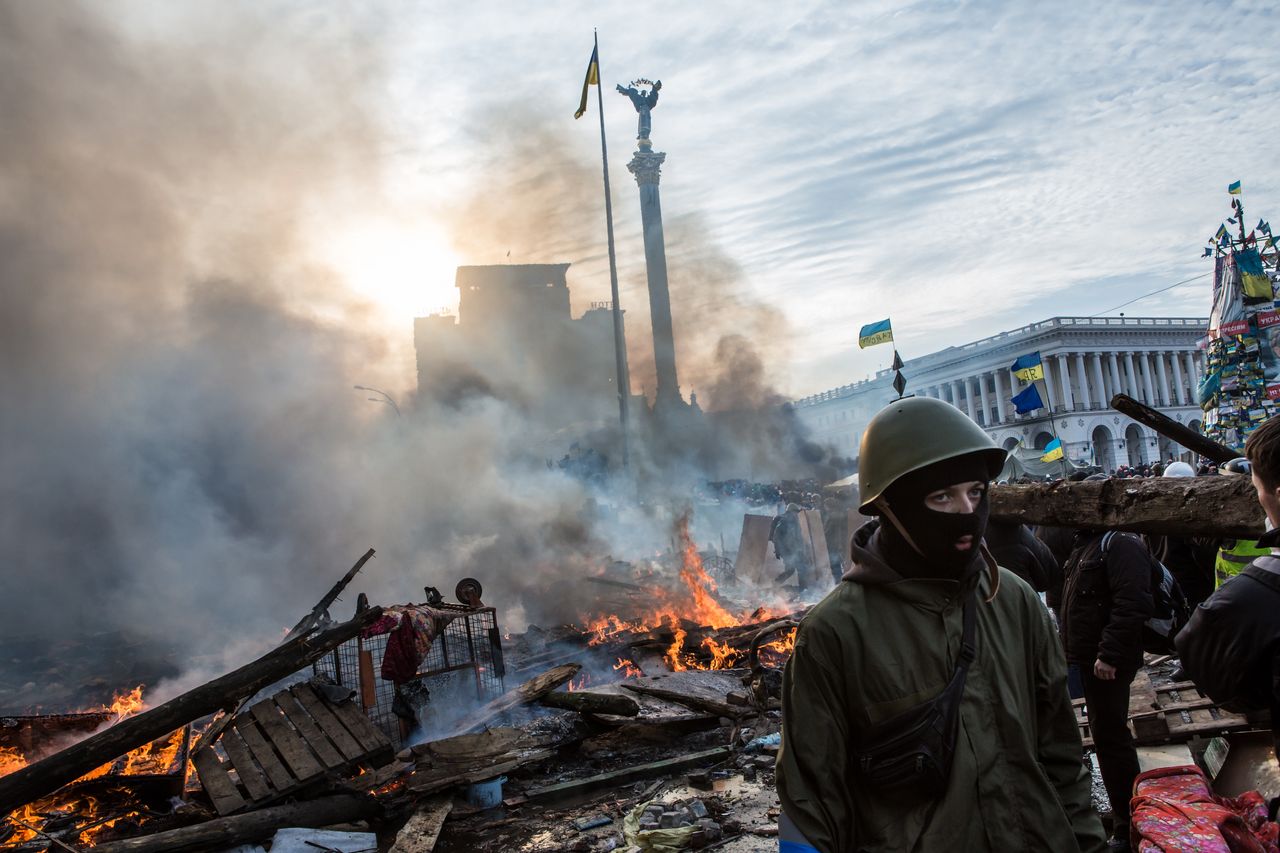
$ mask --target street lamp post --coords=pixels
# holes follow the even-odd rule
[[[390,405],[398,417],[402,416],[398,406],[392,397],[382,390],[358,384],[352,387],[357,390],[375,393],[382,396],[378,397],[369,397],[369,401],[384,403]]]

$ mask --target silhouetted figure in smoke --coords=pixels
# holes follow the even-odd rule
[[[784,563],[784,571],[775,579],[775,583],[781,585],[795,573],[802,589],[805,585],[807,572],[806,567],[805,545],[800,526],[800,506],[793,502],[788,504],[784,512],[775,518],[771,527],[769,539],[773,544],[775,555]]]

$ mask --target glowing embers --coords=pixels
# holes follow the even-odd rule
[[[185,783],[189,737],[187,726],[97,768],[54,793],[30,804],[13,813],[0,831],[0,850],[48,841],[40,832],[74,846],[93,845],[108,831],[133,829],[171,811],[170,799],[181,795]],[[7,717],[8,724],[0,729],[0,777],[19,770],[146,709],[140,686],[119,693],[110,704],[74,713]]]

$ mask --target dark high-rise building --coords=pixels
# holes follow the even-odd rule
[[[613,324],[610,307],[593,307],[578,318],[572,318],[566,274],[570,264],[464,266],[457,268],[456,283],[460,293],[458,317],[434,316],[414,320],[419,390],[459,401],[470,395],[491,395],[517,404],[548,430],[578,424],[586,430],[596,421],[615,427],[617,420]]]

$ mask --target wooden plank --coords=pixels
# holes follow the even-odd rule
[[[353,761],[363,758],[367,752],[334,715],[308,684],[295,684],[290,689],[291,693],[347,759]]]
[[[577,662],[552,668],[530,679],[493,700],[468,717],[457,726],[451,734],[461,734],[484,727],[503,714],[515,708],[537,701],[545,695],[571,679],[582,667]]]
[[[389,853],[431,853],[435,848],[444,823],[453,807],[453,795],[441,795],[432,798],[421,804],[397,835]]]
[[[732,750],[726,746],[711,749],[643,765],[635,765],[584,779],[575,780],[541,788],[528,794],[525,800],[533,802],[555,802],[587,794],[608,794],[614,787],[645,779],[673,775],[690,767],[714,764],[732,757]]]
[[[267,737],[274,745],[295,777],[300,781],[309,780],[324,773],[324,768],[313,755],[303,739],[290,728],[282,713],[272,700],[266,699],[254,705],[249,712]]]
[[[365,754],[374,753],[391,747],[389,738],[375,727],[368,718],[356,705],[353,701],[349,701],[328,706],[331,710],[363,747]]]
[[[234,720],[232,725],[239,733],[252,754],[265,773],[270,784],[279,792],[287,790],[296,784],[296,780],[276,755],[272,747],[249,715],[240,715]]]
[[[219,815],[225,815],[244,809],[246,803],[224,766],[212,749],[204,746],[193,754],[192,759],[202,786],[211,799]]]
[[[372,650],[360,648],[358,655],[358,671],[360,686],[360,696],[364,712],[367,714],[377,704],[375,676],[374,672]]]
[[[221,736],[220,742],[239,778],[252,799],[256,802],[268,799],[276,794],[254,759],[249,749],[240,735],[233,727],[228,727]]]
[[[293,694],[287,691],[282,691],[273,697],[273,700],[319,758],[322,764],[329,769],[335,769],[345,764],[346,760],[312,718],[306,713]]]
[[[1263,533],[1265,517],[1248,478],[1232,477],[1194,477],[1182,478],[1113,479],[1093,482],[1060,482],[1051,484],[999,485],[990,486],[990,520],[1033,525],[1043,524],[1095,530],[1116,530],[1182,537],[1204,536],[1255,539]]]

